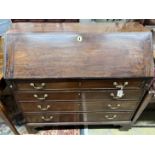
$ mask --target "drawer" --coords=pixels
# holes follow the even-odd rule
[[[139,103],[140,102],[134,101],[114,101],[104,100],[102,101],[87,102],[83,102],[83,110],[86,111],[131,111],[136,109]]]
[[[124,96],[119,98],[117,96],[118,91],[116,90],[108,90],[104,91],[86,91],[81,93],[82,100],[88,101],[91,100],[139,100],[142,96],[143,94],[141,90],[123,90]]]
[[[77,112],[84,111],[82,112],[93,111],[130,111],[135,110],[139,102],[135,101],[106,101],[105,100],[101,101],[87,102],[73,101],[64,102],[56,101],[36,102],[19,102],[21,109],[25,112],[44,112],[48,111],[59,112],[65,112],[63,111],[70,112]]]
[[[44,81],[38,82],[34,81],[28,82],[30,81],[22,81],[14,82],[15,86],[16,89],[19,90],[59,90],[63,89],[61,90],[66,89],[77,89],[79,87],[79,83],[75,81],[68,81],[60,80],[62,81],[58,80],[54,81],[51,80],[50,82]]]
[[[62,102],[57,101],[59,102],[53,101],[47,101],[45,102],[23,102],[19,103],[21,108],[24,112],[39,112],[54,111],[60,112],[63,111],[73,111],[71,112],[76,111],[74,112],[79,111],[83,109],[80,109],[80,104],[81,106],[80,102],[75,102],[77,101],[71,102],[68,101],[68,102],[63,101],[65,102],[62,101]]]
[[[104,89],[103,88],[105,89],[110,88],[112,89],[117,88],[121,85],[124,86],[124,89],[139,89],[143,87],[145,83],[145,81],[141,79],[115,79],[109,80],[105,79],[103,80],[82,80],[81,83],[81,88],[90,89],[94,88],[97,89],[102,89],[100,88]]]
[[[83,116],[75,113],[67,114],[63,113],[65,114],[56,113],[58,114],[53,114],[47,113],[49,114],[38,113],[40,114],[29,114],[25,116],[27,123],[39,123],[54,122],[79,122],[83,119],[79,117],[81,116],[81,117]]]
[[[80,98],[80,94],[77,92],[16,92],[15,95],[16,100],[19,101],[38,101],[53,100],[79,100]]]
[[[44,114],[44,113],[33,114],[29,114],[25,115],[25,116],[27,123],[36,123],[59,122],[59,123],[64,122],[100,122],[123,121],[130,121],[133,114],[132,112],[97,112],[91,113],[91,112],[89,113],[55,113],[48,113]]]
[[[100,122],[104,121],[108,122],[113,121],[130,121],[133,114],[133,112],[97,112],[95,113],[88,113],[83,117],[85,117],[85,121],[90,122]]]

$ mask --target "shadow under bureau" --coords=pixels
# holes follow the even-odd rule
[[[123,24],[67,24],[23,23],[13,24],[12,29],[5,35],[4,42],[5,59],[4,70],[4,77],[14,96],[17,104],[24,116],[28,130],[31,132],[31,128],[42,126],[63,125],[118,125],[123,127],[127,127],[131,126],[135,116],[138,118],[142,111],[139,110],[141,106],[144,106],[143,99],[148,88],[148,85],[153,76],[153,60],[151,39],[151,33],[140,25],[135,23]]]

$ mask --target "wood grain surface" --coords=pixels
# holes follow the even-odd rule
[[[137,77],[153,77],[153,54],[151,40],[151,32],[131,32],[109,33],[102,33],[101,31],[103,26],[100,25],[100,30],[97,24],[89,27],[87,31],[84,32],[83,25],[80,30],[80,26],[78,23],[78,32],[67,32],[66,28],[65,30],[59,29],[60,32],[42,33],[8,33],[5,39],[5,47],[6,51],[5,60],[6,63],[5,68],[5,78],[10,79],[12,78],[17,79],[25,79],[32,78],[30,79],[49,78],[104,78]],[[80,43],[77,39],[78,35],[82,37],[82,41]],[[92,27],[92,31],[97,30],[93,33],[88,33],[88,30],[91,29]],[[74,27],[75,23],[72,27],[76,30],[77,26]],[[101,32],[96,33],[99,30]]]

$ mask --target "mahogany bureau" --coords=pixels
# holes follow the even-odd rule
[[[118,125],[124,127],[131,126],[135,116],[138,117],[141,113],[140,107],[144,106],[143,99],[148,88],[148,84],[153,76],[153,62],[151,34],[148,30],[141,25],[134,23],[122,24],[78,24],[62,24],[58,23],[54,24],[36,23],[15,23],[9,32],[5,35],[4,42],[5,59],[4,70],[4,77],[14,96],[17,104],[24,116],[28,130],[36,127],[62,125]]]

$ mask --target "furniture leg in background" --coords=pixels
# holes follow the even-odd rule
[[[19,133],[12,122],[8,115],[6,110],[2,103],[0,101],[0,117],[2,117],[2,118],[5,122],[10,128],[14,134],[19,135]]]

